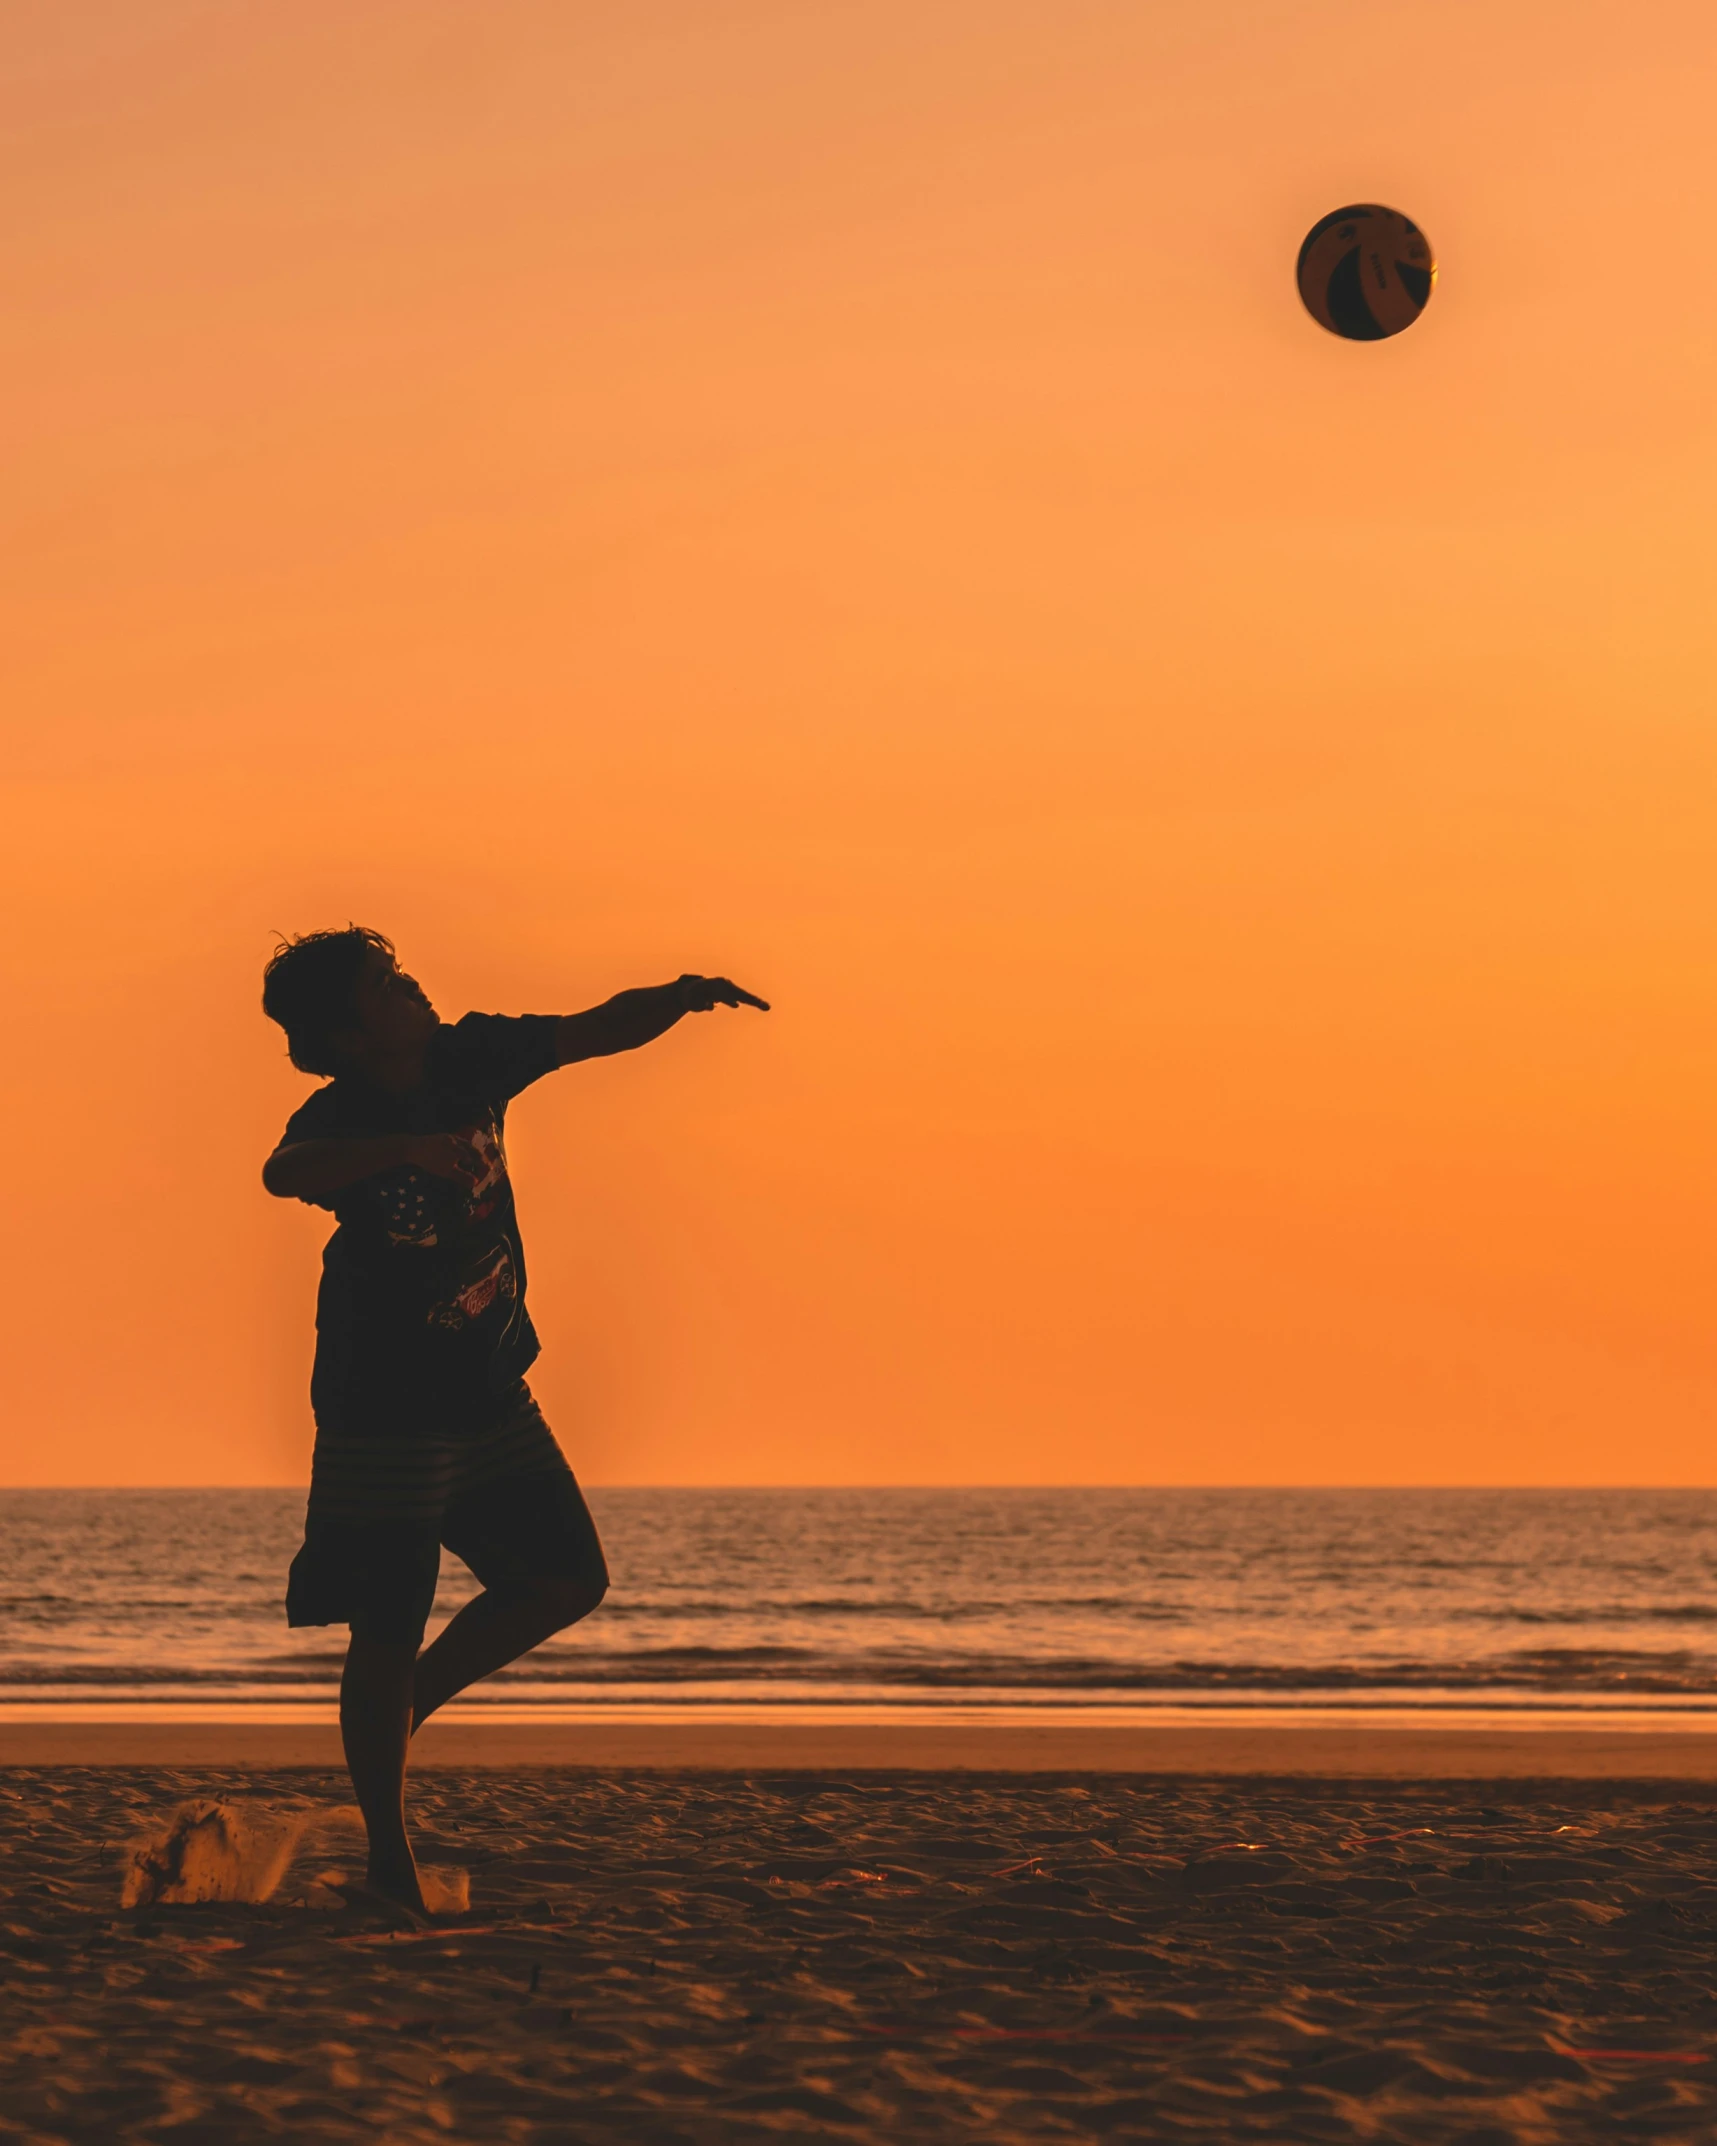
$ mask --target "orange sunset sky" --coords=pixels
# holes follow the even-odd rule
[[[1717,1482],[1717,624],[1717,277],[1710,259],[1717,9],[1681,0],[11,0],[0,21],[0,690],[4,720],[5,1478],[18,1483],[302,1482],[320,1214],[265,1198],[259,1165],[306,1089],[256,1004],[273,933],[361,919],[390,931],[443,1010],[561,1011],[692,968],[733,974],[777,1008],[689,1022],[641,1056],[561,1073],[515,1105],[511,1132],[549,1415],[586,1479],[611,1482]],[[1343,346],[1299,309],[1291,266],[1312,219],[1353,198],[1393,203],[1431,233],[1443,276],[1424,320],[1390,345]]]

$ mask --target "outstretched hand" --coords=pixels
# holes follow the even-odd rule
[[[706,1012],[718,1005],[730,1007],[749,1006],[762,1011],[770,1010],[769,1003],[740,988],[725,978],[710,978],[694,975],[682,975],[676,982],[685,1012]]]
[[[558,1063],[563,1065],[638,1048],[664,1034],[685,1014],[706,1012],[718,1005],[769,1010],[767,1002],[742,989],[727,979],[684,974],[673,982],[624,991],[598,1007],[559,1019]]]

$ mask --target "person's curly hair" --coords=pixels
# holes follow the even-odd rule
[[[355,1022],[355,986],[368,952],[373,949],[394,955],[393,943],[380,931],[353,924],[342,930],[323,930],[281,940],[264,973],[262,1002],[263,1012],[285,1030],[290,1061],[303,1072],[327,1076],[340,1070],[332,1038]]]

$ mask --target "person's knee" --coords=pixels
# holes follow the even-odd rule
[[[353,1625],[342,1676],[342,1701],[359,1704],[387,1699],[410,1685],[419,1648],[419,1639],[396,1631],[379,1630]]]
[[[551,1631],[563,1630],[580,1621],[598,1607],[608,1591],[608,1574],[604,1571],[597,1574],[563,1574],[543,1577],[536,1582],[533,1595]]]
[[[346,1658],[348,1664],[375,1665],[384,1668],[413,1661],[421,1647],[422,1629],[402,1625],[378,1628],[354,1625],[351,1631]]]

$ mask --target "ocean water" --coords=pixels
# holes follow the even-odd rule
[[[1717,1492],[1027,1490],[855,1491],[610,1489],[590,1495],[615,1580],[597,1615],[460,1702],[493,1715],[771,1718],[786,1710],[828,1718],[1173,1719],[1271,1715],[1556,1721],[1574,1712],[1636,1724],[1702,1724],[1717,1708]],[[296,1491],[9,1491],[0,1510],[0,1716],[326,1718],[334,1701],[344,1630],[288,1631],[279,1605],[303,1510]],[[433,1629],[473,1591],[463,1567],[446,1555]]]

